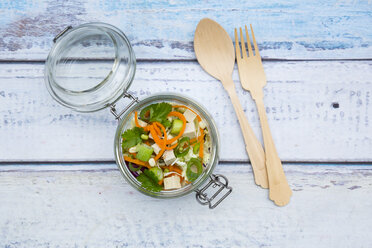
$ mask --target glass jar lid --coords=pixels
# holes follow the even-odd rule
[[[117,28],[111,25],[103,23],[88,23],[73,28],[68,27],[54,38],[54,44],[47,58],[45,68],[45,81],[48,89],[53,98],[63,105],[80,112],[90,112],[99,110],[106,107],[115,102],[125,93],[130,86],[134,78],[136,65],[136,59],[132,48],[125,34]]]

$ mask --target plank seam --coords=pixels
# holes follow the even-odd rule
[[[346,61],[344,62],[353,61],[372,61],[372,58],[367,58],[345,59],[282,59],[266,58],[262,58],[263,63],[264,62],[339,62]],[[191,62],[193,63],[198,61],[195,59],[137,59],[136,62],[139,63],[143,62],[150,63],[171,62],[175,63],[180,62],[178,63],[187,62]],[[0,59],[0,64],[6,64],[13,63],[17,64],[28,63],[35,63],[40,64],[45,63],[45,60],[4,60]]]
[[[86,164],[93,165],[111,165],[117,163],[113,160],[104,160],[100,161],[94,160],[96,161],[8,161],[0,162],[0,166],[21,166],[28,165],[26,166],[39,165],[57,165],[61,166],[80,165],[88,165]],[[372,165],[372,161],[349,161],[351,162],[345,161],[282,161],[283,164],[294,165],[302,164],[303,165],[327,165],[331,166],[338,165],[345,165],[352,166],[365,165],[367,166]],[[250,161],[243,161],[223,160],[218,163],[222,165],[227,164],[232,164],[236,165],[243,164],[250,164]]]

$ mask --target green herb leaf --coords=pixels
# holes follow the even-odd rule
[[[172,105],[168,103],[163,102],[161,103],[153,104],[148,106],[141,111],[140,115],[141,119],[150,121],[151,122],[155,122],[164,123],[168,115],[172,110]]]
[[[162,186],[157,183],[159,182],[154,182],[151,178],[146,175],[148,170],[145,170],[144,172],[140,174],[137,178],[138,181],[142,183],[141,186],[149,190],[154,192],[158,192],[162,190]]]
[[[161,103],[155,104],[152,115],[151,114],[150,121],[153,122],[159,122],[161,123],[166,119],[168,114],[172,111],[172,105],[171,105],[168,103],[163,102]]]
[[[131,147],[135,146],[142,141],[141,136],[141,135],[146,133],[143,128],[135,127],[134,128],[126,130],[122,135],[123,142],[122,143],[122,147],[124,151],[128,151]]]
[[[132,163],[129,163],[129,169],[133,172],[139,171],[140,170],[142,166],[136,165],[138,167],[134,167]]]
[[[166,128],[170,128],[172,124],[168,119],[165,119],[161,124]]]
[[[141,120],[148,122],[149,121],[151,116],[153,112],[153,106],[156,104],[151,104],[153,105],[150,105],[141,110],[140,115]]]

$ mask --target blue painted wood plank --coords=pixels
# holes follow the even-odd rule
[[[203,1],[130,1],[98,0],[62,1],[51,0],[37,1],[19,1],[5,0],[0,3],[0,59],[44,60],[51,46],[53,37],[61,30],[68,25],[75,26],[84,22],[97,21],[107,22],[115,25],[122,29],[128,36],[134,47],[138,59],[194,59],[193,47],[192,43],[194,30],[199,20],[204,17],[210,17],[221,23],[232,37],[233,28],[252,23],[254,26],[262,56],[266,58],[277,59],[339,59],[372,58],[372,5],[370,1],[312,1],[308,2],[284,0],[267,3],[258,0],[250,1],[219,1],[215,2]]]

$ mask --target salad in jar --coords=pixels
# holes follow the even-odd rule
[[[194,182],[206,169],[209,164],[211,147],[211,140],[208,128],[205,122],[197,112],[188,106],[175,104],[171,102],[161,102],[146,106],[140,111],[135,111],[129,126],[121,135],[121,143],[124,159],[129,170],[136,179],[140,182],[142,187],[150,191],[154,192],[176,190],[186,186]]]

